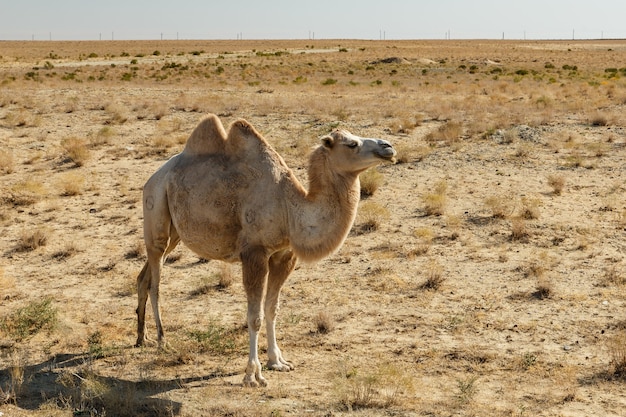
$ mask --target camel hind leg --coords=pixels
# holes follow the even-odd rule
[[[136,346],[141,346],[147,339],[145,335],[145,313],[148,295],[150,298],[157,330],[157,340],[160,346],[163,342],[164,336],[160,315],[159,298],[159,287],[162,265],[165,258],[177,245],[181,241],[177,232],[172,224],[170,231],[171,235],[165,250],[161,251],[155,248],[148,249],[148,260],[139,274],[137,280],[138,307],[136,311],[138,320],[137,323],[137,337]]]
[[[157,331],[157,340],[160,347],[163,343],[164,337],[159,305],[159,285],[164,258],[176,247],[180,240],[179,234],[172,223],[171,217],[164,193],[148,193],[150,181],[144,189],[145,200],[144,205],[144,237],[147,254],[147,261],[137,278],[138,305],[137,310],[138,325],[136,346],[141,346],[145,339],[145,310],[148,295],[150,299]]]

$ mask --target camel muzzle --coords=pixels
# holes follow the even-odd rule
[[[376,150],[375,154],[381,158],[384,159],[393,161],[393,158],[396,156],[397,152],[389,142],[384,140],[378,140],[377,143],[380,148]]]

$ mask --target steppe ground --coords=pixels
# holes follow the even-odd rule
[[[0,414],[7,416],[289,416],[619,416],[626,408],[626,41],[385,41],[273,41],[0,42],[0,401]],[[241,386],[247,351],[246,308],[239,267],[200,259],[181,245],[168,258],[161,287],[163,318],[170,349],[136,348],[135,279],[143,264],[141,189],[148,177],[171,156],[180,151],[193,128],[208,113],[217,113],[226,125],[239,117],[248,120],[269,140],[306,185],[306,155],[322,135],[340,126],[358,135],[388,139],[399,150],[398,162],[363,173],[363,198],[356,224],[341,251],[314,265],[301,264],[284,287],[277,334],[283,352],[297,367],[290,373],[265,372],[270,386],[252,390]],[[155,336],[152,314],[148,314],[148,335]],[[267,357],[263,331],[259,355]]]

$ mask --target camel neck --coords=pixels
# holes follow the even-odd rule
[[[327,150],[320,146],[311,156],[309,163],[309,188],[300,204],[293,206],[290,215],[290,239],[292,248],[298,257],[305,261],[315,261],[333,252],[341,246],[353,224],[360,196],[360,186],[358,174],[341,174],[333,170],[329,162]]]

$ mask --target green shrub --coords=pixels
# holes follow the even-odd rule
[[[52,300],[49,296],[40,301],[33,301],[26,306],[19,309],[9,316],[0,319],[0,328],[18,340],[22,340],[37,333],[43,329],[50,330],[57,324],[57,310],[52,304]]]

